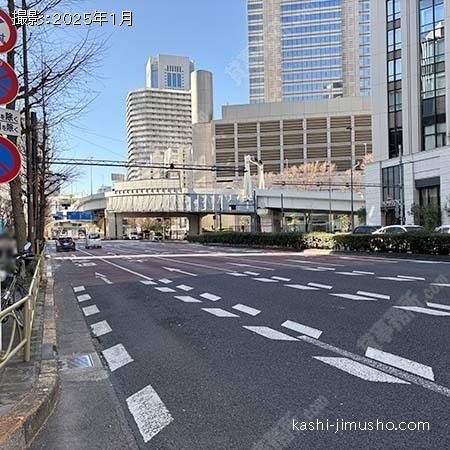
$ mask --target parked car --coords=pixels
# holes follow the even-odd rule
[[[154,232],[152,241],[162,241],[163,239],[163,234],[160,232]]]
[[[97,232],[91,232],[87,234],[87,235],[85,243],[85,247],[86,249],[93,248],[102,248],[102,243],[100,234]]]
[[[76,251],[76,247],[75,242],[72,237],[64,236],[63,236],[56,239],[56,251],[58,252],[67,250],[72,251]]]
[[[366,225],[356,226],[352,233],[353,234],[371,234],[380,229],[381,227],[382,226]]]
[[[130,240],[141,240],[142,238],[142,236],[136,231],[129,231],[127,234],[127,238]]]
[[[389,226],[383,227],[379,229],[372,233],[373,234],[396,234],[407,233],[424,231],[424,227],[416,225],[391,225],[393,226]]]
[[[450,227],[449,225],[446,225],[442,226],[436,227],[434,231],[440,233],[450,233]]]

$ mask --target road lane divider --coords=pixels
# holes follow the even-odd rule
[[[220,308],[202,308],[202,310],[217,317],[224,318],[239,318],[239,315],[230,312]]]
[[[134,361],[125,348],[122,344],[118,344],[102,351],[102,353],[112,373],[122,367]]]
[[[172,293],[177,292],[173,289],[168,287],[156,287],[154,288],[160,292],[165,293]]]
[[[302,290],[314,291],[318,291],[320,289],[315,287],[302,285],[296,284],[293,285],[285,285],[283,286],[288,287],[293,289]]]
[[[302,324],[290,320],[286,320],[281,326],[283,327],[307,336],[311,337],[315,339],[319,339],[323,332],[322,331]]]
[[[202,301],[193,297],[189,296],[175,296],[175,298],[185,303],[202,303]]]
[[[144,285],[157,285],[157,283],[151,280],[141,280],[140,283]]]
[[[308,282],[308,286],[315,287],[317,288],[330,290],[334,288],[332,287],[334,286],[328,285],[323,284],[315,283],[310,282],[309,284]]]
[[[178,287],[176,288],[186,292],[192,291],[194,288],[190,286],[184,285],[179,285],[175,287]]]
[[[241,304],[236,304],[238,305],[234,305],[232,308],[238,311],[242,312],[251,316],[256,316],[260,314],[261,312],[260,310]]]
[[[428,315],[442,317],[449,317],[450,313],[448,312],[440,311],[440,310],[421,307],[415,306],[396,306],[392,307],[395,309],[399,309]]]
[[[278,341],[299,341],[292,336],[288,335],[266,326],[243,326],[243,328],[253,332],[268,339]]]
[[[358,291],[357,294],[363,296],[368,297],[372,297],[378,299],[390,300],[392,298],[388,295],[375,293],[364,291]]]
[[[372,298],[370,297],[352,294],[328,294],[331,296],[352,300],[363,301],[379,301],[375,298]]]

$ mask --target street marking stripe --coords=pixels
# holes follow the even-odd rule
[[[302,335],[306,335],[318,340],[323,332],[320,330],[289,320],[284,322],[281,326],[302,334]]]
[[[350,374],[366,381],[375,382],[406,384],[410,384],[409,382],[395,377],[368,366],[347,358],[335,357],[322,357],[314,356],[313,358]]]
[[[265,283],[277,283],[280,281],[276,280],[267,278],[253,278],[253,280],[259,281]]]
[[[305,264],[315,264],[317,263],[313,261],[299,260],[287,259],[286,261],[298,263]]]
[[[102,321],[91,325],[91,327],[93,334],[97,337],[99,337],[107,334],[111,332],[112,332],[112,330],[107,321]]]
[[[202,303],[202,301],[190,296],[175,296],[175,298],[182,301],[186,303]]]
[[[85,302],[91,300],[92,298],[89,294],[85,294],[83,295],[77,296],[77,299],[79,303]]]
[[[174,289],[166,287],[155,287],[155,289],[161,292],[165,293],[169,293],[176,292]]]
[[[324,267],[318,266],[318,270],[319,269],[326,271],[335,271],[336,269],[337,268]]]
[[[407,276],[398,275],[399,278],[414,280],[420,281],[424,281],[427,280],[423,277]]]
[[[229,275],[237,277],[246,277],[249,276],[243,273],[233,272],[232,272],[228,272],[228,276]]]
[[[380,370],[428,390],[450,398],[450,389],[421,377],[405,372],[396,368],[362,356],[350,352],[307,336],[302,336],[298,338],[300,340],[320,348],[362,363],[366,365]]]
[[[252,316],[256,316],[261,313],[261,311],[257,309],[241,304],[237,304],[232,307],[234,309],[240,311],[244,313]]]
[[[360,271],[354,270],[353,273],[355,273],[363,275],[375,275],[375,273],[374,272]]]
[[[78,287],[73,287],[73,291],[76,293],[78,293],[84,291],[85,291],[85,287],[83,286],[76,286]]]
[[[431,308],[436,308],[450,311],[450,307],[449,305],[445,305],[441,304],[433,303],[428,302],[427,305],[428,306]]]
[[[309,286],[314,287],[325,289],[331,290],[332,288],[333,290],[333,286],[329,285],[314,283],[310,283],[312,282],[308,283]]]
[[[214,302],[222,299],[220,298],[222,297],[217,296],[213,294],[208,293],[204,293],[199,296],[201,297]]]
[[[106,360],[111,371],[112,372],[134,361],[125,348],[122,344],[118,344],[101,352]]]
[[[431,283],[431,285],[441,287],[450,287],[450,284],[444,283]]]
[[[290,282],[291,280],[290,278],[278,277],[279,276],[274,276],[270,278],[272,278],[272,279],[285,282]]]
[[[446,316],[450,316],[450,313],[433,309],[424,308],[422,307],[412,306],[410,307],[406,306],[394,306],[395,309],[399,309],[420,313],[435,316],[445,317]]]
[[[191,287],[186,285],[178,285],[177,288],[186,292],[188,292],[194,289],[194,288]]]
[[[284,285],[287,287],[300,290],[312,290],[316,291],[320,289],[314,287],[301,285]]]
[[[174,420],[166,406],[151,385],[148,385],[147,387],[127,398],[126,400],[129,410],[135,421],[145,443],[149,442],[156,435]]]
[[[85,316],[88,317],[96,314],[100,312],[97,306],[95,305],[87,307],[83,308],[82,309],[82,310]]]
[[[408,279],[395,277],[391,277],[385,276],[387,277],[378,277],[378,279],[383,280],[393,281],[402,282],[412,282],[416,280],[414,280]]]
[[[366,351],[365,356],[383,363],[387,364],[405,371],[422,377],[430,380],[434,381],[433,369],[430,367],[414,361],[409,360],[405,358],[370,347],[368,347]]]
[[[247,271],[244,272],[244,273],[251,276],[259,276],[260,274],[255,272]]]
[[[229,312],[225,310],[218,308],[202,308],[202,310],[211,314],[218,317],[225,318],[238,318],[239,316],[235,314]]]
[[[157,283],[153,281],[149,280],[141,280],[140,283],[144,285],[156,285]]]
[[[298,339],[268,327],[264,326],[244,326],[242,327],[271,340],[286,341],[297,341]]]
[[[387,295],[375,293],[364,291],[358,291],[357,294],[360,295],[364,296],[377,298],[382,299],[389,300],[392,298],[388,295]]]
[[[349,276],[363,276],[362,274],[354,272],[336,272],[337,274]]]
[[[331,294],[329,295],[333,296],[346,299],[353,300],[374,301],[378,301],[374,298],[371,298],[359,295],[349,294]]]
[[[308,267],[301,267],[301,269],[307,271],[320,272],[324,272],[324,270],[323,269]]]
[[[165,284],[171,284],[172,282],[173,281],[165,278],[162,279],[160,279],[159,282]]]

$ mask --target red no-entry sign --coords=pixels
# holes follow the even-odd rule
[[[19,173],[21,169],[21,163],[22,159],[20,153],[17,148],[12,142],[5,138],[0,136],[0,183],[6,183],[11,181],[15,179]]]
[[[16,44],[17,40],[17,30],[8,14],[0,9],[0,53],[6,53],[13,49]]]

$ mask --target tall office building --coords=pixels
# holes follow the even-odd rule
[[[164,55],[159,55],[155,57],[150,57],[147,63],[146,74],[146,87],[149,88],[170,89],[179,90],[190,90],[191,86],[190,81],[190,76],[194,69],[194,61],[187,57],[182,56]]]
[[[370,0],[248,0],[248,25],[250,92],[251,103],[325,99],[345,96],[369,96],[371,91],[370,50]]]
[[[372,187],[367,188],[367,205],[369,222],[375,224],[409,224],[421,222],[421,218],[414,213],[414,205],[426,206],[433,205],[440,209],[442,222],[449,223],[450,199],[450,165],[449,128],[446,120],[450,115],[449,69],[450,59],[450,42],[446,31],[450,29],[450,3],[443,0],[378,0],[372,2],[372,27],[377,30],[372,39],[373,72],[373,153],[375,162],[367,167],[367,181]]]

